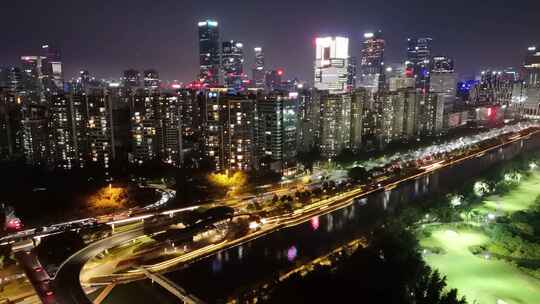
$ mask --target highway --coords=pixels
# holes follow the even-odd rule
[[[125,232],[116,234],[108,238],[96,242],[70,256],[59,268],[53,284],[56,294],[56,299],[58,303],[65,304],[77,303],[82,304],[89,304],[93,303],[88,298],[81,285],[80,278],[80,272],[86,262],[105,250],[122,244],[128,241],[144,235],[143,228],[141,227]]]

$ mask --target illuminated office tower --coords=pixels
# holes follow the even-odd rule
[[[45,43],[42,47],[42,57],[45,57],[42,60],[42,73],[45,85],[49,90],[56,90],[63,91],[63,69],[60,51],[52,46]]]
[[[224,82],[226,87],[238,89],[242,87],[244,78],[243,69],[244,58],[243,49],[243,45],[241,42],[230,40],[222,43],[222,51],[221,58]]]
[[[220,60],[220,52],[219,31],[218,22],[214,20],[206,20],[198,23],[199,53],[200,72],[198,77],[203,84],[215,86],[219,84]]]
[[[16,67],[7,67],[5,68],[0,68],[0,85],[8,91],[10,95],[15,96],[20,94],[24,89],[23,74],[20,68]]]
[[[128,69],[130,70],[125,70],[123,73],[122,81],[123,85],[126,89],[135,89],[141,86],[141,75],[139,71],[132,69]]]
[[[266,71],[265,76],[266,90],[270,92],[282,90],[283,86],[283,82],[282,78],[284,74],[284,70],[282,69],[275,69],[277,70]]]
[[[449,113],[453,110],[456,99],[457,89],[457,78],[454,69],[454,63],[451,58],[444,56],[434,56],[431,61],[431,71],[429,81],[429,94],[438,94],[438,101],[442,101],[444,105],[444,112]]]
[[[349,39],[342,37],[320,37],[316,39],[316,51],[314,83],[316,89],[321,90],[326,90],[333,94],[347,92],[348,89],[347,85],[349,80]]]
[[[96,86],[100,83],[93,78],[88,70],[83,69],[79,71],[79,77],[73,81],[70,82],[70,91],[73,93],[78,94],[84,92],[92,86]]]
[[[322,129],[321,138],[321,152],[323,156],[330,158],[335,158],[342,150],[350,148],[351,130],[351,93],[333,94],[324,91],[320,93],[321,119],[321,125]]]
[[[349,58],[348,69],[348,74],[347,91],[352,91],[357,85],[357,71],[358,73],[357,61],[356,57],[351,57]]]
[[[42,61],[46,58],[39,56],[21,56],[22,80],[22,84],[23,92],[20,92],[21,95],[28,97],[30,101],[39,102],[43,90],[42,77]]]
[[[527,53],[524,64],[524,68],[526,72],[525,79],[525,84],[529,87],[540,87],[540,49],[534,46],[532,46],[527,49]]]
[[[359,76],[358,86],[366,88],[373,92],[377,92],[384,84],[384,59],[385,41],[382,36],[382,32],[380,31],[375,33],[369,32],[364,34],[364,41],[363,41],[360,59]]]
[[[406,76],[415,78],[416,87],[423,89],[427,92],[428,91],[430,71],[431,48],[432,40],[431,38],[408,38],[407,57],[405,64],[406,64]]]
[[[479,83],[475,84],[474,88],[471,89],[470,96],[471,101],[477,104],[508,104],[511,100],[516,76],[514,71],[491,71],[482,71],[481,74]]]
[[[259,89],[263,89],[265,86],[265,63],[263,49],[260,47],[256,47],[254,48],[255,56],[255,63],[254,68],[252,72],[252,80],[255,87]]]
[[[444,56],[434,56],[431,61],[430,87],[430,92],[443,93],[451,95],[455,97],[456,95],[457,84],[457,80],[454,69],[454,63],[452,59],[448,57]]]
[[[145,90],[152,92],[154,92],[160,88],[160,84],[161,84],[159,76],[159,74],[156,70],[152,69],[148,69],[143,72],[143,82]]]

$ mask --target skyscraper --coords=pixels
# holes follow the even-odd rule
[[[159,74],[156,70],[152,69],[148,69],[143,72],[143,76],[144,86],[146,90],[154,91],[160,88],[160,81]]]
[[[431,50],[432,38],[408,38],[407,56],[406,65],[406,75],[410,77],[414,77],[416,81],[416,87],[421,88],[427,90],[429,83],[430,68]]]
[[[480,78],[480,82],[475,85],[473,89],[471,89],[470,96],[471,101],[477,104],[507,104],[511,101],[515,79],[515,72],[511,71],[482,71]]]
[[[524,66],[523,66],[526,72],[525,79],[524,79],[528,87],[540,87],[540,51],[536,46],[532,46],[528,48],[527,53],[525,60]]]
[[[44,59],[44,57],[38,56],[22,56],[21,59],[22,74],[23,90],[25,91],[20,94],[31,97],[37,101],[40,96],[42,92],[43,87],[42,82],[42,62]]]
[[[255,64],[252,73],[252,80],[255,87],[260,89],[265,87],[265,63],[263,49],[260,47],[256,47],[254,48],[255,58]]]
[[[364,39],[361,52],[360,61],[360,72],[358,84],[361,87],[367,88],[376,93],[384,83],[384,57],[385,41],[382,37],[382,32],[379,31],[375,33],[369,32],[364,34]]]
[[[223,42],[222,47],[222,54],[221,58],[222,62],[223,76],[226,87],[238,89],[243,86],[243,64],[244,62],[243,45],[241,42],[231,40]]]
[[[45,57],[42,60],[42,73],[44,78],[45,84],[47,88],[52,89],[63,90],[63,70],[61,56],[60,51],[47,43],[42,46],[42,57]]]
[[[314,83],[315,87],[320,90],[327,90],[331,93],[343,93],[347,91],[347,84],[349,80],[349,39],[344,37],[320,37],[316,39],[316,51]]]
[[[275,70],[267,71],[265,74],[265,82],[266,90],[271,92],[272,91],[281,90],[282,88],[282,77],[284,74],[284,70],[282,69],[277,69]]]
[[[455,97],[456,95],[457,81],[456,76],[454,70],[454,63],[452,59],[446,56],[434,56],[431,61],[430,87],[430,92],[443,93],[451,95]]]
[[[218,22],[210,19],[198,23],[199,35],[199,51],[200,73],[199,77],[201,82],[207,85],[219,85],[219,80],[220,62],[219,33]]]
[[[123,72],[123,79],[122,77],[123,86],[130,89],[135,88],[137,88],[141,86],[141,75],[139,71],[132,69],[128,69]]]

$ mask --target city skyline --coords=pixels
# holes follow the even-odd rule
[[[0,302],[60,304],[141,303],[348,303],[352,302],[410,304],[537,303],[540,292],[540,238],[538,226],[540,203],[540,21],[540,0],[475,2],[411,0],[261,1],[124,0],[106,1],[28,0],[0,4],[3,45],[0,49],[0,280]]]
[[[482,15],[481,4],[470,3],[464,6],[457,2],[437,5],[416,1],[412,3],[388,3],[382,4],[337,2],[323,10],[318,9],[317,3],[301,1],[286,4],[280,1],[271,3],[244,3],[226,6],[211,1],[204,7],[193,4],[164,1],[149,8],[138,1],[130,1],[130,11],[126,15],[120,2],[105,6],[101,3],[90,3],[82,11],[74,4],[59,0],[54,5],[37,3],[31,7],[20,3],[6,3],[1,5],[4,11],[24,11],[23,17],[17,14],[18,22],[8,15],[0,23],[11,30],[6,32],[5,41],[18,41],[0,50],[0,66],[18,65],[20,55],[35,55],[45,41],[61,49],[66,79],[74,78],[82,68],[101,78],[120,77],[122,71],[129,68],[143,69],[152,68],[158,70],[163,79],[187,82],[194,80],[198,72],[197,22],[210,17],[220,22],[221,40],[236,40],[244,42],[246,49],[246,71],[250,71],[254,63],[253,47],[260,46],[264,47],[267,65],[272,68],[284,68],[287,78],[299,77],[311,81],[315,37],[326,35],[343,35],[351,40],[351,56],[359,57],[364,32],[382,30],[387,42],[385,54],[388,63],[399,62],[405,58],[408,36],[428,36],[433,38],[434,55],[449,55],[455,59],[457,71],[461,78],[470,78],[484,68],[518,67],[528,46],[539,42],[534,40],[540,33],[532,17],[539,4],[527,1],[519,6],[507,7],[501,0],[491,3],[488,23]],[[263,18],[268,8],[276,12],[275,18]],[[45,13],[59,17],[45,20],[38,17]],[[100,53],[90,46],[100,46]],[[235,11],[235,5],[243,8]],[[283,50],[297,50],[291,53]],[[509,23],[500,22],[496,20],[505,20]],[[515,19],[521,22],[508,22]]]

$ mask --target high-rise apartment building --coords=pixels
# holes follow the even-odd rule
[[[156,120],[155,106],[159,101],[159,95],[155,94],[147,94],[142,91],[139,91],[132,96],[130,107],[131,119],[131,132],[132,154],[130,158],[130,162],[140,165],[157,158],[157,152],[158,146],[155,120]]]
[[[281,170],[288,168],[293,164],[297,153],[298,127],[298,93],[274,93],[257,95],[255,123],[256,132],[255,137],[257,152],[257,158],[260,160],[266,157],[279,164]]]
[[[334,94],[327,92],[320,92],[321,120],[321,152],[325,157],[334,158],[342,151],[350,148],[351,130],[351,93]]]
[[[25,104],[22,108],[22,146],[25,159],[27,164],[35,166],[45,166],[48,164],[49,154],[49,136],[47,112],[47,108],[45,105],[31,104]]]
[[[96,88],[87,94],[85,100],[86,104],[87,126],[86,130],[87,134],[88,156],[88,164],[104,168],[107,174],[112,161],[115,157],[114,144],[114,133],[112,121],[112,106],[106,90]]]
[[[156,128],[158,153],[161,161],[169,165],[178,166],[181,164],[183,159],[182,154],[182,106],[181,99],[175,94],[161,94],[157,100],[158,104],[155,105],[156,113],[156,121],[155,119]]]
[[[351,108],[351,149],[356,152],[361,150],[363,142],[362,138],[363,134],[364,122],[364,109],[368,102],[369,94],[366,88],[359,88],[352,91]]]
[[[50,163],[52,167],[68,170],[76,167],[78,161],[74,142],[73,129],[73,113],[69,98],[63,94],[56,94],[51,96],[49,103],[48,110],[49,110],[48,121],[50,156]]]
[[[214,162],[217,171],[247,171],[252,169],[254,165],[255,155],[256,150],[255,143],[255,107],[256,101],[255,96],[247,95],[229,95],[215,91],[208,91],[206,97],[205,150],[206,154]]]

